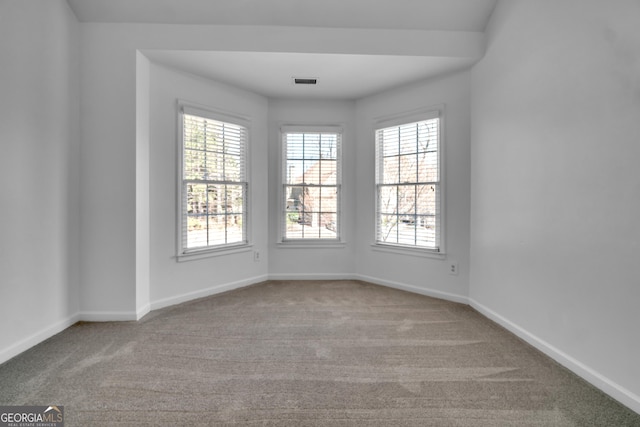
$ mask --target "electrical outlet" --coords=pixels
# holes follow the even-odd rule
[[[256,250],[255,252],[254,250],[254,262],[259,262],[260,260],[260,252]]]
[[[459,273],[459,267],[457,262],[451,262],[449,265],[449,274],[452,275],[458,275]]]

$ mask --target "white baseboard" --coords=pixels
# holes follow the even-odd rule
[[[151,304],[149,303],[141,307],[139,307],[136,313],[136,320],[140,320],[141,319],[147,314],[151,311]]]
[[[138,313],[134,311],[84,311],[79,313],[79,320],[89,322],[100,322],[123,321],[138,321]]]
[[[334,273],[330,274],[322,273],[307,274],[293,273],[288,273],[284,274],[269,274],[269,280],[359,280],[379,285],[410,292],[422,295],[459,303],[468,304],[468,298],[464,296],[444,292],[432,289],[418,287],[416,286],[358,274],[348,274]]]
[[[213,286],[208,288],[174,296],[150,302],[150,310],[155,310],[178,304],[196,299],[248,286],[265,281],[269,279],[269,275],[262,275],[231,283]]]
[[[16,343],[5,349],[0,350],[0,364],[5,362],[34,346],[59,333],[71,326],[80,320],[80,316],[76,314],[47,327],[36,333]]]
[[[363,275],[357,275],[353,278],[364,281],[392,288],[406,291],[422,295],[441,299],[453,302],[465,304],[469,304],[468,298],[465,296],[454,294],[427,288],[422,288],[417,286],[391,281]]]
[[[500,325],[542,352],[616,400],[628,407],[632,410],[640,414],[640,396],[637,395],[616,383],[589,367],[512,322],[492,310],[472,299],[469,299],[469,305],[486,317]]]
[[[269,280],[355,280],[358,278],[353,274],[331,273],[283,273],[281,274],[269,274]]]

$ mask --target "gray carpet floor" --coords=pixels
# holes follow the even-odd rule
[[[357,281],[272,281],[152,312],[139,322],[79,323],[0,366],[0,405],[64,405],[66,426],[190,426],[209,425],[362,426],[640,426],[640,417],[469,307]]]

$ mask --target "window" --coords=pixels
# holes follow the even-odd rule
[[[212,113],[183,106],[181,117],[180,215],[179,236],[180,255],[201,252],[207,250],[247,244],[247,206],[248,182],[246,170],[248,137],[248,128],[244,125],[216,119]]]
[[[377,192],[376,215],[376,243],[381,244],[428,249],[437,252],[441,251],[440,237],[441,223],[440,213],[441,195],[440,168],[439,113],[435,112],[418,121],[378,127],[375,132],[376,154],[376,184]]]
[[[286,126],[282,131],[283,151],[283,198],[282,202],[283,222],[283,241],[298,240],[340,240],[340,222],[341,148],[341,131],[334,127],[322,129],[304,130]]]

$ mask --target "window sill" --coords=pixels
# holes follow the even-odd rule
[[[294,240],[290,241],[283,241],[277,242],[276,246],[280,249],[341,249],[346,247],[346,242],[340,241],[333,241],[311,240],[307,241]]]
[[[183,262],[213,257],[229,255],[241,253],[248,252],[252,251],[253,245],[247,244],[237,245],[226,247],[214,248],[208,249],[204,249],[187,253],[180,254],[175,257],[178,262]]]
[[[424,248],[389,245],[374,243],[370,245],[374,251],[399,254],[403,255],[419,257],[423,258],[438,259],[443,260],[447,257],[445,253],[432,250]]]

